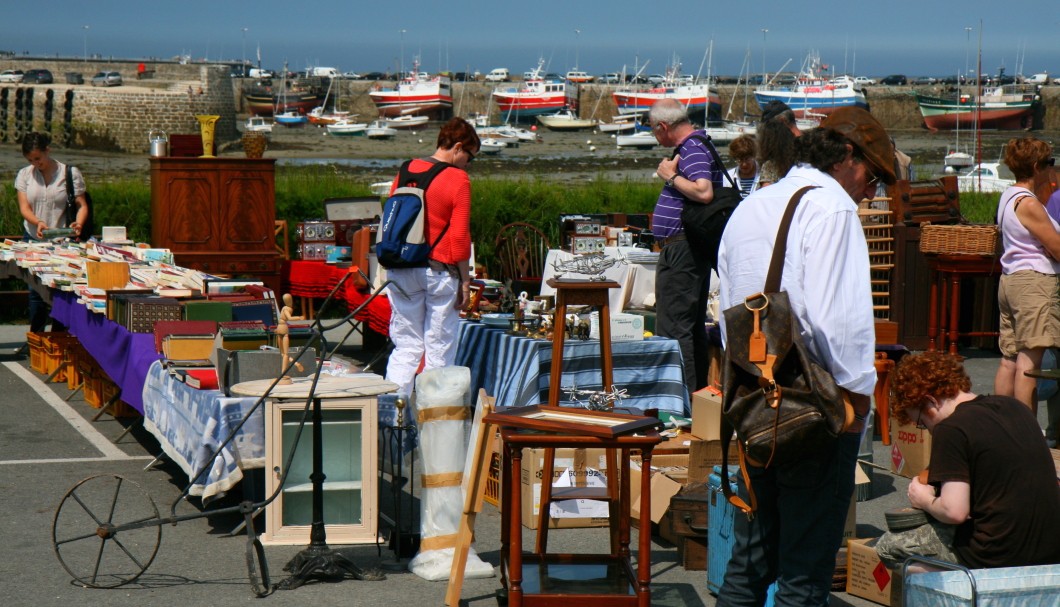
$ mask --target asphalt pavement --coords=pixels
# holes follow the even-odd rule
[[[144,469],[161,451],[156,441],[134,419],[116,420],[105,415],[93,420],[98,411],[86,404],[82,393],[72,394],[65,383],[44,383],[45,377],[31,369],[28,354],[15,352],[25,341],[26,325],[0,325],[0,510],[3,514],[0,544],[0,603],[8,606],[69,607],[74,604],[145,607],[172,607],[180,605],[233,605],[257,601],[273,605],[443,605],[447,583],[426,581],[410,573],[390,573],[384,581],[313,582],[294,590],[278,590],[262,600],[254,597],[247,576],[245,533],[229,534],[242,520],[238,514],[209,515],[210,510],[239,503],[239,491],[204,510],[197,499],[176,502],[175,513],[193,517],[178,523],[147,527],[148,546],[160,528],[157,555],[138,581],[112,589],[83,588],[74,582],[53,551],[52,532],[55,510],[69,489],[83,479],[97,475],[120,475],[142,488],[140,506],[155,504],[161,517],[167,517],[188,480],[178,466],[169,461]],[[706,571],[684,571],[675,547],[655,537],[651,548],[653,605],[692,607],[715,605],[706,587]],[[876,537],[884,530],[884,511],[905,506],[906,479],[873,469],[872,498],[857,504],[857,537]],[[607,529],[575,529],[550,532],[550,549],[563,552],[596,552],[607,546]],[[485,562],[498,565],[500,515],[489,503],[476,523],[476,549]],[[992,352],[964,351],[975,391],[986,393],[991,389],[998,358]],[[332,546],[363,568],[392,564],[396,557],[386,547],[366,546]],[[494,605],[499,577],[465,581],[461,605]],[[287,577],[283,566],[303,547],[271,546],[264,549],[273,584]],[[831,605],[867,606],[873,603],[839,592],[833,594]],[[891,452],[877,438],[873,444],[873,461],[886,466]],[[341,348],[339,353],[355,359],[362,357],[358,343]],[[533,532],[524,529],[524,542],[533,542]]]

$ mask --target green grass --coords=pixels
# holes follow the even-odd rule
[[[588,182],[568,183],[549,180],[546,176],[537,175],[518,179],[476,178],[473,183],[472,238],[475,243],[477,260],[489,267],[493,252],[493,241],[502,226],[512,222],[526,222],[542,230],[554,246],[559,244],[558,215],[578,213],[646,213],[652,211],[659,189],[658,183],[608,180],[601,176]],[[323,200],[327,198],[369,195],[368,184],[353,175],[328,166],[279,167],[276,176],[277,218],[288,220],[291,250],[294,250],[294,225],[302,220],[324,218]],[[103,225],[125,225],[131,239],[142,242],[150,241],[150,184],[142,178],[114,178],[90,185],[96,214],[95,223],[98,231]],[[993,223],[999,194],[961,194],[961,212],[970,223]],[[0,235],[20,235],[22,231],[14,187],[9,183],[0,185]]]

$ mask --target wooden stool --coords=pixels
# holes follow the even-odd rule
[[[874,392],[874,397],[876,412],[876,426],[880,433],[883,445],[890,445],[889,420],[889,394],[890,374],[895,366],[895,362],[889,359],[885,352],[877,352],[874,364],[877,375],[877,380]]]
[[[930,288],[930,297],[928,327],[929,352],[945,347],[948,340],[950,354],[957,354],[958,348],[957,343],[959,336],[988,337],[996,337],[1000,334],[995,331],[987,331],[959,332],[960,301],[960,283],[962,278],[984,278],[1001,274],[999,258],[977,255],[947,254],[925,255],[930,269],[935,275]]]
[[[613,363],[611,347],[609,300],[609,289],[620,287],[617,282],[561,279],[548,279],[548,285],[556,289],[556,303],[548,405],[558,407],[562,376],[562,366],[566,310],[568,305],[589,305],[599,307],[599,326],[602,386],[605,391],[611,389],[613,382]],[[606,488],[577,487],[571,486],[553,492],[551,475],[554,468],[555,452],[553,448],[544,448],[543,472],[546,476],[542,481],[539,517],[535,553],[540,554],[547,552],[547,543],[550,505],[554,501],[581,499],[603,500],[608,502],[612,550],[616,554],[620,552],[618,459],[615,449],[606,449]]]

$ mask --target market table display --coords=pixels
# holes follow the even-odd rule
[[[317,261],[292,261],[284,266],[285,284],[289,285],[288,291],[293,297],[325,298],[350,270]],[[372,330],[382,335],[389,335],[390,311],[389,301],[384,296],[373,298],[355,318],[360,321],[366,322]],[[360,291],[356,285],[356,281],[351,278],[343,285],[343,290],[335,296],[346,302],[349,310],[354,309],[362,304],[370,297],[370,293]]]
[[[250,410],[259,399],[252,397],[225,397],[221,391],[195,389],[174,378],[158,360],[151,364],[143,389],[144,428],[157,438],[163,450],[192,480],[189,495],[201,496],[204,503],[221,496],[243,478],[243,470],[265,467],[264,415],[262,406],[250,416],[231,442],[216,455],[212,463],[198,479],[192,479]]]
[[[506,329],[488,326],[478,322],[462,321],[459,331],[456,364],[471,369],[471,393],[476,394],[480,388],[495,397],[498,407],[523,406],[547,402],[551,372],[552,341],[509,334]],[[685,416],[689,409],[689,396],[683,382],[683,370],[678,342],[667,338],[653,337],[640,341],[617,341],[612,343],[614,382],[618,390],[626,390],[627,398],[618,401],[618,406],[661,410]],[[564,366],[561,387],[561,405],[572,405],[563,392],[564,388],[575,386],[581,389],[600,389],[600,353],[598,340],[567,340],[564,344]]]
[[[53,291],[51,316],[68,327],[69,332],[77,338],[85,349],[121,390],[121,400],[142,414],[144,410],[143,391],[150,366],[162,358],[155,348],[153,333],[132,333],[120,325],[107,319],[103,314],[95,313],[77,301],[77,297],[73,292]]]

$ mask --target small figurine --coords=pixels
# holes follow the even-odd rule
[[[293,297],[288,293],[282,297],[284,305],[281,309],[275,332],[278,338],[279,348],[281,355],[281,365],[280,369],[281,373],[286,369],[293,359],[289,356],[289,330],[288,321],[293,320],[304,320],[304,316],[297,316],[293,315]],[[278,383],[284,385],[292,383],[291,377],[284,375]],[[299,362],[294,362],[295,368],[300,372],[305,369]]]

